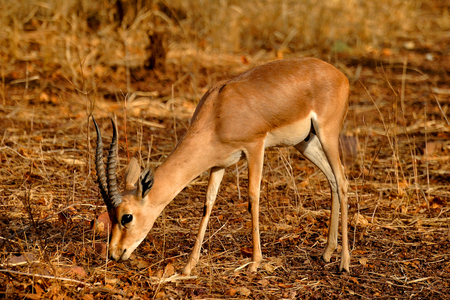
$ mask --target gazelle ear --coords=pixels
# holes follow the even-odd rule
[[[140,174],[138,182],[137,195],[138,199],[143,199],[148,194],[151,189],[153,185],[154,180],[154,176],[153,171],[147,168]]]
[[[141,169],[136,158],[133,157],[130,162],[125,171],[125,182],[126,188],[131,188],[135,187],[138,180]]]

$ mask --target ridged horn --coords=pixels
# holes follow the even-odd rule
[[[109,202],[110,206],[114,208],[118,206],[122,201],[122,199],[118,191],[116,175],[117,159],[117,149],[118,145],[117,138],[117,132],[115,124],[111,117],[111,121],[113,128],[113,135],[108,156],[107,165],[107,186],[108,190]]]
[[[96,130],[97,136],[97,143],[95,160],[96,166],[97,176],[97,180],[101,195],[106,205],[109,207],[109,198],[108,194],[107,181],[106,177],[105,168],[103,160],[103,144],[100,130],[94,117],[92,115],[93,122]]]

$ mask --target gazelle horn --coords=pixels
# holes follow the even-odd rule
[[[122,201],[122,199],[118,191],[117,184],[116,176],[117,158],[117,148],[118,146],[116,125],[111,117],[111,121],[113,128],[113,137],[111,143],[107,161],[107,185],[108,189],[109,201],[110,206],[114,208],[118,206]]]
[[[97,175],[97,180],[102,197],[106,205],[109,207],[109,198],[108,194],[107,181],[106,177],[105,168],[103,160],[103,144],[100,130],[94,117],[92,116],[97,135],[97,143],[95,159]]]
[[[116,174],[116,170],[117,160],[116,156],[117,150],[117,133],[115,124],[113,120],[111,119],[113,127],[113,136],[111,144],[107,161],[107,172],[105,172],[105,168],[103,160],[103,144],[101,134],[98,126],[93,116],[93,120],[97,134],[96,162],[97,179],[102,197],[108,209],[117,207],[122,201],[122,199],[118,191],[117,185]]]

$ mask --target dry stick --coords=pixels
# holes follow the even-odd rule
[[[104,275],[105,277],[105,283],[106,285],[107,273],[108,258],[109,248],[109,233],[110,231],[109,226],[109,222],[107,225],[107,241],[106,258]]]
[[[81,76],[83,85],[83,89],[81,92],[83,95],[86,101],[86,110],[87,122],[86,127],[87,137],[86,135],[87,141],[86,139],[87,145],[87,164],[88,162],[87,174],[85,184],[86,185],[91,173],[91,161],[90,157],[91,153],[90,148],[90,129],[89,131],[90,118],[93,112],[94,108],[94,103],[88,98],[89,92],[87,92],[85,76],[84,77],[83,67],[85,59],[82,62],[78,52],[77,53],[78,59]],[[77,93],[79,92],[79,89],[76,89]],[[73,86],[75,85],[71,82]],[[90,104],[88,108],[88,103]]]
[[[356,177],[355,179],[355,194],[357,205],[357,214],[355,220],[354,232],[353,241],[352,251],[355,250],[356,246],[356,231],[359,218],[360,212],[360,206],[358,192],[358,188],[356,180]]]
[[[429,176],[429,164],[428,159],[427,140],[427,102],[425,102],[424,109],[424,115],[425,121],[424,119],[425,125],[425,148],[426,156],[425,154],[426,161],[426,165],[427,183],[427,192],[428,198],[425,198],[428,207],[429,209],[429,204],[428,199],[430,196]]]
[[[295,193],[297,199],[296,203],[297,211],[298,212],[303,203],[299,203],[300,201],[300,194],[295,183],[295,179],[293,170],[292,165],[288,159],[288,158],[285,157],[280,148],[278,148],[278,152],[280,155],[280,156],[282,159],[283,164],[289,176],[292,181],[294,191],[294,195]]]
[[[394,168],[395,172],[395,177],[397,184],[397,191],[399,195],[403,195],[403,191],[400,187],[399,174],[399,165],[405,182],[406,181],[403,169],[400,164],[399,153],[399,145],[397,135],[398,135],[397,131],[398,117],[398,107],[397,103],[398,97],[397,93],[392,86],[388,79],[383,67],[382,66],[383,73],[385,77],[385,81],[386,81],[393,92],[395,96],[394,117],[394,125],[393,144],[392,148],[393,152],[393,160],[395,164]],[[405,83],[406,81],[405,75],[406,71],[406,61],[405,59],[404,64],[402,80],[401,103],[401,107],[404,117],[404,103],[403,103]]]
[[[420,205],[419,189],[417,165],[416,158],[416,152],[415,135],[413,138],[413,149],[410,149],[411,153],[413,168],[415,184],[417,200],[418,201],[418,205]]]
[[[174,90],[175,86],[179,84],[185,80],[191,73],[187,73],[184,75],[173,84],[172,83],[171,90],[172,96],[171,103],[171,107],[173,116],[173,120],[174,124],[173,123],[175,141],[175,145],[179,144],[178,143],[178,139],[176,129],[176,120],[174,106]]]
[[[6,269],[0,269],[0,272],[10,273],[12,274],[28,276],[44,278],[57,280],[73,282],[79,284],[81,284],[87,286],[91,286],[91,284],[87,283],[81,281],[68,278],[52,276],[50,275],[44,275],[33,273],[29,273],[14,271]]]
[[[28,61],[26,64],[26,75],[25,88],[22,98],[23,103],[25,99],[25,97],[26,95],[28,90],[29,76],[28,65]]]
[[[394,138],[394,140],[390,145],[393,152],[393,157],[395,164],[395,172],[397,184],[397,189],[399,193],[400,191],[400,187],[398,173],[399,175],[398,169],[400,166],[401,173],[404,181],[406,182],[405,173],[398,157],[399,157],[398,151],[397,132],[397,119],[398,121],[397,114],[397,104],[395,107]],[[397,93],[388,79],[386,74],[382,65],[381,64],[381,69],[383,72],[383,74],[379,74],[385,76],[383,77],[382,77],[386,82],[394,94],[397,100],[398,95]],[[401,80],[406,80],[405,75],[405,73]],[[404,68],[404,72],[406,72],[406,65]],[[403,89],[403,84],[402,87]]]
[[[402,79],[401,96],[401,105],[403,116],[405,115],[405,107],[404,102],[405,94],[406,76],[407,58],[407,57],[404,58],[403,67]]]
[[[3,63],[2,65],[2,90],[3,106],[7,105],[6,104],[5,89],[5,67]]]
[[[408,135],[408,130],[405,130],[405,133],[408,140],[408,144],[410,148],[410,151],[412,159],[413,169],[415,181],[416,193],[418,201],[419,205],[420,204],[420,200],[418,190],[420,189],[419,184],[417,172],[416,162],[415,155],[416,150],[415,147],[415,135],[413,140],[414,152],[411,148],[411,139],[409,133]],[[404,105],[404,98],[406,83],[405,85],[406,79],[406,72],[407,58],[405,58],[402,79],[402,92],[401,90],[402,105]],[[403,109],[403,119],[406,127],[406,122],[405,113]]]
[[[129,54],[127,44],[125,38],[124,40],[125,51],[126,57],[126,67],[127,87],[127,92],[124,99],[124,135],[126,147],[127,157],[127,163],[129,163],[130,159],[129,148],[128,150],[127,130],[127,102],[131,87],[130,80],[129,56]]]
[[[238,200],[241,200],[241,194],[240,185],[239,176],[240,172],[238,167],[238,163],[235,164],[236,170],[236,182],[238,193]]]
[[[146,166],[148,167],[150,162],[151,150],[152,152],[153,138],[155,136],[151,135],[150,140],[149,142],[148,140],[149,145],[149,149],[147,158],[147,162]]]
[[[450,123],[440,104],[436,95],[434,95],[435,99],[442,114],[445,120],[450,127]]]
[[[50,219],[71,207],[75,206],[75,204],[72,204],[60,210],[44,219],[37,222],[37,225],[42,223]],[[13,234],[3,240],[9,240],[13,238],[17,235],[22,233],[26,231],[32,227],[32,225],[30,225],[26,227],[26,228],[14,233],[15,234]],[[95,226],[94,229],[95,231]]]

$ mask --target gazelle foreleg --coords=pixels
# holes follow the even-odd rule
[[[262,260],[262,254],[260,241],[259,220],[259,210],[260,192],[260,188],[264,156],[264,145],[258,145],[246,153],[248,164],[249,192],[249,212],[251,213],[252,225],[252,243],[253,247],[252,256],[252,261],[248,268],[249,272],[256,272]]]
[[[204,209],[204,213],[200,224],[198,233],[195,244],[192,251],[190,255],[187,263],[182,271],[183,274],[190,275],[192,268],[198,263],[200,255],[201,248],[209,220],[213,206],[215,202],[219,187],[224,175],[225,169],[223,168],[212,168],[210,173],[210,177],[207,191],[205,204]]]

